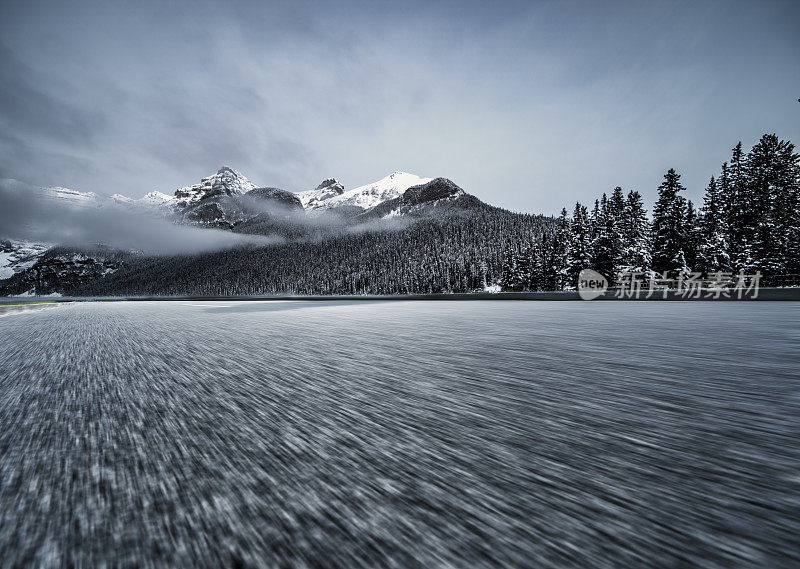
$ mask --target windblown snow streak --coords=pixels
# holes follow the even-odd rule
[[[797,567],[800,561],[798,398],[796,304],[721,305],[446,302],[405,303],[197,302],[82,303],[0,319],[0,549],[4,564],[49,566],[566,567]]]

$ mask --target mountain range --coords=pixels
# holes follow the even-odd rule
[[[796,286],[800,265],[800,159],[793,144],[767,133],[746,153],[740,141],[733,149],[730,162],[723,163],[719,177],[711,177],[700,209],[684,196],[680,173],[670,168],[664,176],[650,216],[639,191],[618,188],[594,201],[593,209],[577,202],[570,217],[565,208],[558,218],[510,212],[484,203],[445,178],[427,178],[396,171],[380,180],[348,190],[338,180],[329,177],[312,190],[295,193],[272,187],[260,187],[229,167],[171,194],[152,192],[137,200],[116,194],[108,198],[64,188],[35,188],[13,180],[0,180],[0,295],[59,294],[94,296],[139,295],[336,295],[465,292],[482,290],[562,290],[576,286],[581,271],[590,267],[613,280],[622,272],[650,275],[761,275],[770,286]]]
[[[297,193],[273,187],[259,187],[239,172],[224,165],[215,174],[201,179],[200,183],[176,189],[171,195],[154,190],[137,200],[117,193],[107,197],[90,192],[83,192],[61,187],[40,188],[41,197],[72,207],[87,208],[119,207],[147,211],[171,217],[175,222],[232,229],[238,224],[257,216],[273,206],[290,211],[303,211],[318,214],[323,211],[349,216],[354,216],[365,213],[384,203],[400,198],[412,187],[420,187],[433,182],[433,178],[424,178],[404,172],[396,171],[375,182],[348,190],[336,179],[326,179],[314,189]],[[453,185],[453,193],[449,195],[434,194],[423,192],[417,195],[429,196],[434,200],[455,196],[464,192]]]
[[[443,226],[464,226],[466,218],[479,213],[502,217],[510,215],[525,219],[535,217],[512,214],[485,204],[446,178],[424,178],[413,174],[396,171],[377,181],[348,190],[337,179],[327,178],[314,189],[297,193],[278,188],[257,186],[241,173],[226,165],[198,183],[176,189],[171,195],[158,191],[150,192],[137,200],[117,193],[108,197],[59,187],[39,188],[37,199],[59,208],[95,212],[101,216],[106,212],[127,212],[168,221],[174,224],[246,235],[269,237],[276,246],[292,249],[310,243],[328,243],[329,247],[320,249],[319,256],[325,259],[339,242],[363,233],[374,243],[390,235],[393,239],[423,220],[440,228],[431,236],[433,248],[450,247],[451,243],[435,245],[436,239],[448,240],[442,232]],[[66,247],[58,243],[43,243],[6,239],[0,242],[0,280],[0,294],[74,294],[93,281],[114,282],[112,275],[145,259],[163,259],[164,255],[144,254],[136,250],[122,250],[101,244]],[[269,293],[300,292],[297,287],[287,284],[283,287],[270,287]],[[368,243],[357,255],[363,258],[371,256]],[[344,292],[371,292],[369,287],[360,289],[355,285]],[[131,294],[139,291],[113,289],[103,292]],[[499,256],[492,254],[487,266],[495,266]],[[413,258],[412,245],[403,245],[406,254]],[[487,265],[487,259],[474,259],[473,265]],[[319,289],[312,286],[302,292],[319,293]],[[171,294],[182,294],[190,290],[169,290]],[[322,261],[309,258],[309,263],[318,265]],[[145,287],[152,294],[164,291]],[[183,255],[189,259],[198,259],[199,255]],[[480,287],[486,280],[485,273],[480,279]]]

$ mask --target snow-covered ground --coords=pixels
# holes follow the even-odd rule
[[[45,298],[58,298],[63,296],[61,293],[55,292],[49,294],[37,295],[35,293],[35,289],[30,289],[24,293],[17,295],[12,295],[13,298],[26,298],[30,297]]]
[[[14,274],[15,272],[12,267],[12,252],[0,252],[0,279],[4,279],[8,278]]]
[[[798,566],[798,508],[800,449],[798,442],[797,303],[383,302],[159,302],[77,302],[0,318],[0,473],[0,549],[3,566],[148,567],[539,567],[548,569],[631,567],[785,568]]]

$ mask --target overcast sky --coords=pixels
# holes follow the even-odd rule
[[[202,2],[55,2],[4,0],[0,5],[0,175],[39,185],[57,185],[106,194],[119,192],[135,197],[156,189],[169,193],[229,164],[256,183],[299,191],[315,187],[323,178],[336,177],[349,188],[376,180],[395,170],[448,178],[487,202],[520,211],[554,213],[578,199],[588,201],[617,185],[641,191],[651,201],[665,169],[676,167],[695,198],[739,139],[749,148],[766,131],[800,144],[800,2],[446,2]]]

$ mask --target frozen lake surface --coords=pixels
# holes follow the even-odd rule
[[[362,302],[175,302],[79,303],[0,318],[0,566],[411,567],[800,567],[800,303]]]

